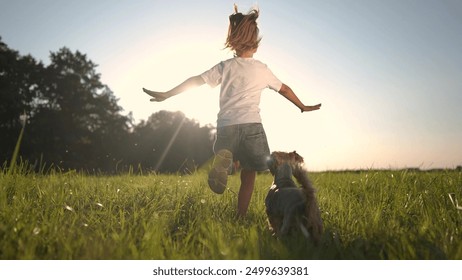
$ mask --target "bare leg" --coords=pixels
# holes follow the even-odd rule
[[[238,197],[238,215],[239,217],[243,217],[246,215],[249,205],[254,188],[256,176],[256,172],[252,170],[248,170],[244,169],[241,172],[240,176],[241,180],[241,184]]]

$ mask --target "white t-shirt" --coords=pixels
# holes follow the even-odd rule
[[[218,114],[217,127],[220,127],[237,124],[252,123],[261,123],[260,109],[259,106],[261,93],[263,89],[268,88],[277,91],[281,90],[282,83],[270,70],[266,65],[256,59],[235,57],[235,58],[220,62],[209,70],[201,74],[201,76],[207,84],[214,88],[221,83],[220,96],[220,110]]]

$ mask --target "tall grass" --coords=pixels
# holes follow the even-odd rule
[[[229,189],[222,195],[216,195],[208,189],[205,172],[201,171],[188,176],[155,174],[114,176],[90,176],[75,172],[64,173],[52,170],[45,175],[29,172],[26,164],[21,165],[12,173],[4,167],[0,172],[0,259],[462,259],[461,217],[462,213],[457,201],[462,199],[462,173],[454,171],[426,172],[404,171],[324,172],[311,174],[317,193],[326,229],[321,244],[316,246],[297,235],[281,239],[274,238],[268,233],[264,205],[264,198],[273,178],[268,174],[259,174],[248,217],[237,220],[235,211],[239,181],[238,176],[230,176]]]
[[[450,197],[460,198],[462,194],[462,176],[460,172],[449,171],[431,172],[393,171],[368,172],[337,174],[321,174],[317,179],[320,185],[326,184],[321,191],[321,204],[323,208],[325,221],[329,225],[333,236],[337,236],[344,249],[340,251],[339,258],[382,259],[462,259],[462,248],[460,227],[462,220],[462,211],[455,205],[451,203]],[[328,179],[326,183],[321,182]]]
[[[25,111],[23,115],[24,116],[24,120],[23,121],[21,130],[17,141],[13,153],[8,170],[8,174],[12,174],[15,170],[16,168],[19,151],[23,136],[25,128],[26,120],[27,120],[26,117]]]

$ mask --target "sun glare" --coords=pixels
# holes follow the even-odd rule
[[[119,61],[123,61],[123,68],[113,69],[103,69],[106,78],[111,81],[111,88],[120,99],[121,106],[125,108],[137,108],[133,115],[136,121],[145,120],[152,114],[160,110],[181,111],[190,119],[195,119],[203,125],[211,123],[215,125],[218,108],[218,88],[212,89],[206,85],[195,89],[191,89],[179,95],[162,102],[149,102],[150,97],[141,91],[143,87],[156,91],[167,91],[190,77],[204,72],[222,60],[229,58],[230,54],[222,49],[222,37],[217,38],[204,42],[198,40],[188,41],[181,39],[166,38],[162,43],[158,44],[158,38],[149,39],[135,46],[130,50],[115,57]],[[138,85],[135,89],[132,85]]]

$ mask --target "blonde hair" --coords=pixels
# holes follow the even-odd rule
[[[235,4],[234,7],[235,13],[229,16],[230,23],[228,30],[228,34],[225,45],[225,48],[229,48],[234,51],[238,55],[246,51],[257,49],[261,40],[259,36],[259,31],[256,20],[258,19],[259,13],[258,9],[253,9],[247,14],[243,14],[237,11],[237,7]]]

